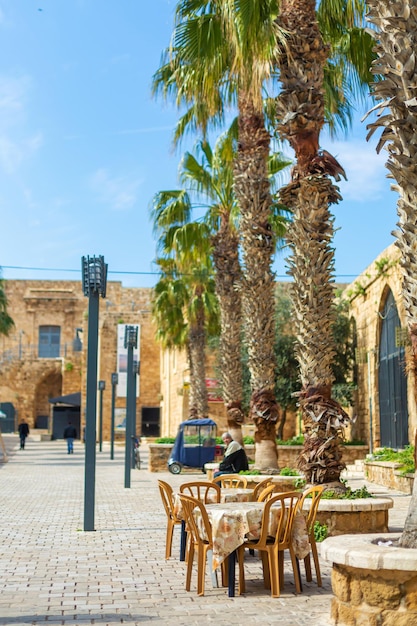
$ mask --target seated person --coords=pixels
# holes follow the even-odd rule
[[[248,460],[245,452],[241,445],[236,441],[233,440],[230,433],[227,432],[222,435],[222,439],[226,446],[226,448],[223,461],[220,463],[219,468],[213,475],[216,476],[223,474],[238,473],[244,470],[248,470]]]

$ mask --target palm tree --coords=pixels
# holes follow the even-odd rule
[[[172,44],[166,56],[166,61],[155,77],[154,86],[165,94],[174,96],[178,105],[192,106],[187,119],[204,132],[209,122],[220,123],[224,117],[224,107],[237,101],[239,137],[234,176],[234,186],[241,214],[240,231],[243,264],[242,297],[246,341],[248,346],[252,393],[251,404],[251,417],[256,425],[256,463],[260,468],[277,467],[277,450],[275,440],[275,432],[278,410],[274,394],[274,276],[271,270],[272,258],[275,251],[275,239],[270,220],[272,203],[267,168],[270,138],[265,126],[262,104],[262,85],[270,75],[272,51],[275,45],[276,33],[274,22],[277,4],[275,0],[252,3],[251,15],[240,15],[237,20],[234,11],[239,11],[240,0],[233,3],[204,0],[184,0],[178,4]]]
[[[154,221],[154,229],[159,237],[159,246],[164,256],[157,261],[163,272],[160,280],[155,288],[155,299],[153,305],[154,318],[158,329],[158,335],[166,347],[177,346],[186,347],[190,374],[190,399],[189,414],[190,418],[202,418],[208,416],[208,397],[206,383],[206,332],[218,333],[217,320],[218,316],[217,303],[214,293],[214,283],[209,253],[209,240],[207,228],[203,225],[187,221],[190,214],[190,205],[188,196],[182,191],[163,191],[155,195],[152,214]]]
[[[335,352],[332,330],[333,321],[334,279],[333,220],[329,207],[341,199],[338,188],[331,180],[345,176],[344,170],[332,155],[320,148],[320,134],[325,122],[325,72],[330,55],[343,60],[342,69],[356,70],[356,87],[369,76],[359,74],[362,67],[356,61],[362,57],[369,58],[370,44],[360,29],[364,8],[361,1],[342,0],[338,3],[322,1],[320,5],[322,29],[318,25],[315,0],[281,0],[278,23],[287,32],[286,45],[281,46],[277,61],[282,89],[277,101],[278,132],[282,140],[287,140],[295,151],[296,162],[290,183],[280,191],[281,201],[293,210],[293,220],[288,232],[288,240],[292,253],[289,263],[289,271],[294,279],[292,295],[297,325],[297,357],[299,362],[302,387],[299,396],[304,422],[305,442],[299,465],[309,483],[326,483],[339,480],[344,464],[341,458],[340,444],[343,439],[343,429],[349,419],[342,407],[331,398],[331,391],[333,380],[332,362]],[[353,50],[346,45],[350,35],[352,40],[367,44]],[[322,32],[336,43],[333,49],[323,40]],[[344,16],[351,21],[343,30]],[[347,74],[338,74],[335,68],[335,77]],[[334,10],[338,5],[340,13]]]
[[[0,334],[7,336],[14,325],[14,321],[8,313],[7,308],[8,302],[4,287],[4,280],[0,278]]]
[[[376,107],[379,115],[374,122],[368,125],[369,132],[368,139],[376,129],[383,129],[377,148],[378,153],[386,143],[389,156],[386,164],[391,176],[397,183],[391,187],[399,193],[397,208],[399,218],[398,229],[395,233],[401,254],[401,262],[403,281],[402,289],[411,341],[414,377],[416,382],[417,366],[417,259],[415,255],[415,244],[417,237],[416,207],[417,203],[416,177],[417,167],[417,146],[415,140],[415,135],[417,124],[417,103],[416,92],[417,68],[415,60],[415,52],[417,45],[417,14],[407,1],[392,3],[382,2],[378,0],[369,0],[370,11],[368,18],[379,30],[375,33],[377,58],[373,67],[373,72],[383,77],[374,84],[375,98],[380,101]],[[412,496],[400,544],[404,547],[417,548],[417,473]],[[413,392],[417,399],[417,381]],[[417,441],[413,441],[417,450]]]

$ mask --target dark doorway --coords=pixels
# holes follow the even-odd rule
[[[378,376],[379,388],[380,428],[381,446],[397,449],[402,448],[408,444],[408,419],[407,396],[407,385],[405,369],[405,349],[396,340],[401,334],[395,329],[400,329],[400,322],[397,308],[393,294],[389,291],[381,316],[382,320],[379,354],[379,372]]]
[[[141,435],[151,437],[159,437],[160,433],[160,407],[142,407],[142,414]]]
[[[54,406],[53,413],[53,422],[52,439],[63,439],[64,430],[70,421],[77,431],[77,438],[80,439],[80,407],[60,406]]]
[[[0,404],[0,411],[6,417],[0,417],[0,426],[2,434],[15,432],[17,426],[15,423],[15,415],[16,411],[12,403],[5,402]]]

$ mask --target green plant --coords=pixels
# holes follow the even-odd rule
[[[286,440],[277,440],[277,444],[280,445],[289,445],[287,446],[296,445],[302,445],[304,442],[304,436],[305,435],[301,434],[295,436],[290,439]]]
[[[397,451],[390,448],[385,447],[375,452],[370,460],[385,461],[390,461],[399,463],[402,467],[398,468],[402,475],[415,472],[414,452],[414,446],[408,445],[402,450]]]
[[[175,438],[173,437],[158,437],[160,438],[156,438],[155,443],[164,444],[170,444],[175,442]]]
[[[315,522],[313,528],[314,535],[316,543],[317,542],[322,542],[328,535],[328,528],[326,524],[321,524],[320,522],[316,521]]]
[[[365,443],[363,440],[359,440],[353,439],[352,440],[343,442],[343,445],[348,446],[361,445],[365,445]]]
[[[65,365],[65,371],[69,372],[74,370],[74,366],[72,362],[67,362]]]
[[[259,470],[253,469],[250,469],[246,470],[241,470],[239,473],[239,474],[244,475],[260,475],[261,473],[261,471]]]
[[[254,443],[254,437],[250,436],[245,436],[244,435],[243,440],[244,445],[253,445]]]
[[[304,478],[300,477],[301,478],[297,478],[294,483],[294,488],[297,490],[303,489],[306,483],[306,482]]]
[[[285,467],[280,470],[280,475],[285,476],[299,476],[299,472],[295,469],[287,467]]]
[[[389,259],[385,257],[384,257],[374,263],[377,270],[378,275],[379,275],[385,272],[388,268],[390,263],[389,264]]]
[[[353,490],[348,486],[346,492],[342,493],[332,490],[328,490],[323,492],[321,498],[324,499],[347,499],[351,500],[353,499],[372,498],[373,496],[368,490],[366,486],[355,490]]]

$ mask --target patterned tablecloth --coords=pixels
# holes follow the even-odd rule
[[[253,489],[241,488],[221,488],[221,503],[240,502],[250,502],[253,497]],[[178,518],[182,520],[182,508],[180,499],[179,494],[175,494],[174,499],[174,511]],[[213,500],[211,500],[212,503],[216,503],[213,495]]]
[[[265,503],[261,502],[228,502],[230,503],[212,504],[206,504],[208,516],[212,526],[213,544],[213,569],[217,568],[228,556],[248,539],[255,540],[259,538],[260,534],[263,511]],[[310,549],[305,517],[302,512],[298,512],[295,517],[293,536],[294,549],[297,557],[302,559],[309,553]],[[271,507],[270,511],[268,535],[274,536],[276,531],[280,513],[280,505]],[[204,532],[200,512],[197,508],[194,513],[203,538]]]

